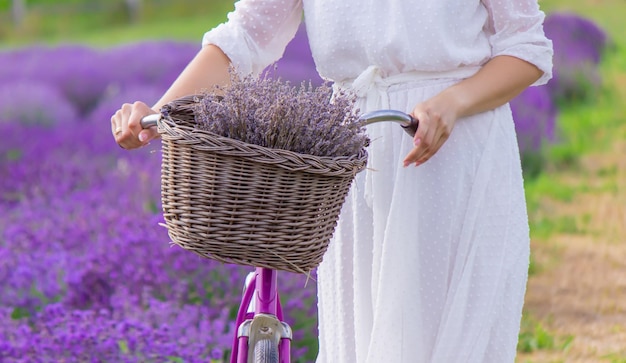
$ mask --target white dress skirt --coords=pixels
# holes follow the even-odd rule
[[[529,265],[529,233],[520,159],[511,111],[508,104],[494,110],[458,120],[448,140],[430,160],[418,167],[403,167],[403,160],[412,147],[412,139],[396,123],[381,123],[368,126],[370,141],[368,169],[358,175],[343,208],[335,234],[318,272],[320,351],[317,361],[321,363],[426,363],[485,362],[502,363],[514,361]],[[363,111],[389,108],[410,112],[417,102],[427,99],[458,81],[449,79],[409,81],[390,86],[382,92],[370,92],[359,102]]]

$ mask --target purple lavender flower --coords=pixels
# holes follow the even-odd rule
[[[58,89],[74,106],[81,113],[88,112],[98,101],[100,96],[109,84],[109,80],[101,53],[93,48],[77,45],[64,45],[55,47],[44,47],[36,46],[19,50],[12,54],[3,54],[2,59],[4,64],[3,69],[0,73],[0,80],[4,82],[11,80],[17,81],[44,82]]]
[[[110,87],[97,106],[85,119],[90,123],[104,123],[108,124],[113,113],[119,109],[123,103],[131,103],[135,101],[142,101],[151,105],[157,101],[163,93],[162,89],[156,86],[138,83],[139,84],[127,84],[124,88]]]
[[[123,88],[129,84],[133,85],[140,84],[155,86],[162,92],[174,81],[177,76],[200,49],[197,44],[171,41],[146,41],[135,43],[125,44],[107,49],[103,56],[108,76],[114,85]]]
[[[576,14],[566,13],[553,13],[546,17],[544,28],[546,35],[553,41],[554,53],[554,63],[553,78],[549,81],[548,85],[552,98],[560,102],[570,100],[579,100],[587,98],[597,90],[602,82],[597,67],[608,44],[608,38],[605,32],[593,22]]]
[[[545,142],[551,142],[555,141],[555,128],[557,109],[550,96],[549,89],[544,86],[540,87],[531,87],[522,92],[520,95],[511,101],[511,108],[514,116],[515,126],[521,153],[533,152],[540,151]]]
[[[544,30],[547,36],[552,40],[555,53],[555,62],[560,65],[562,62],[569,63],[578,63],[591,62],[595,64],[599,63],[608,43],[608,38],[605,32],[596,24],[592,21],[579,15],[572,13],[558,13],[550,13],[546,18],[544,24]]]
[[[218,319],[216,323],[209,322],[204,315],[208,309],[200,307],[174,307],[169,304],[153,301],[152,309],[132,310],[112,314],[106,310],[94,311],[70,310],[60,304],[51,304],[38,313],[31,324],[6,318],[6,311],[0,321],[8,323],[0,328],[0,341],[4,342],[5,349],[0,350],[0,359],[13,362],[99,361],[126,362],[161,362],[176,358],[186,362],[205,362],[209,356],[219,356],[220,348],[213,348],[202,339],[223,344],[233,327],[228,327],[221,324],[224,319]],[[205,321],[201,325],[197,321]]]
[[[241,78],[237,76],[235,70],[231,70],[231,84],[226,88],[218,89],[220,96],[206,93],[194,110],[198,127],[221,136],[269,148],[288,150],[293,152],[327,157],[356,156],[369,142],[363,126],[358,120],[354,108],[356,96],[346,93],[333,93],[332,88],[326,84],[316,87],[302,83],[300,87],[294,87],[278,78],[246,76]]]
[[[68,129],[60,124],[52,127],[26,126],[18,123],[1,124],[2,131],[13,136],[0,146],[0,209],[6,212],[0,220],[0,278],[3,288],[0,303],[0,360],[20,362],[73,360],[77,357],[93,357],[100,360],[137,362],[162,361],[172,358],[193,362],[228,354],[233,330],[232,310],[237,307],[245,275],[249,268],[212,262],[177,247],[171,249],[159,212],[159,163],[158,145],[132,153],[123,152],[112,142],[108,122],[81,122]],[[301,323],[306,332],[314,332],[315,320],[303,320],[304,313],[297,309],[314,307],[314,284],[305,285],[301,275],[284,274],[280,276],[288,321]],[[306,307],[288,303],[291,299],[298,300],[313,299]],[[15,158],[6,157],[15,147],[21,150]],[[303,346],[295,345],[294,349],[306,350]]]
[[[58,123],[67,124],[77,120],[77,113],[75,108],[69,100],[54,87],[46,83],[35,81],[11,81],[0,84],[0,123],[6,123],[13,122],[33,125],[34,124],[47,125],[49,126]]]

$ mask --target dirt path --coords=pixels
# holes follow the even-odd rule
[[[618,141],[610,152],[586,157],[581,162],[581,168],[575,172],[555,176],[562,185],[575,185],[585,192],[577,193],[571,201],[566,202],[544,201],[540,209],[544,213],[549,213],[552,217],[573,221],[572,232],[554,234],[547,240],[532,241],[532,252],[539,271],[531,276],[527,290],[525,312],[538,322],[560,342],[566,342],[569,335],[574,338],[565,350],[561,344],[550,350],[539,350],[529,354],[520,354],[517,361],[521,363],[591,362],[626,363],[626,142]]]

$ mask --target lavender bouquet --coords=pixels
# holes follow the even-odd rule
[[[369,143],[364,126],[358,119],[355,108],[356,96],[342,91],[334,92],[332,87],[326,83],[314,88],[311,84],[303,83],[298,87],[267,74],[260,77],[252,76],[238,77],[235,71],[231,68],[231,84],[226,87],[218,87],[210,93],[206,91],[194,111],[198,128],[225,137],[269,148],[285,150],[322,157],[347,157],[356,155]]]

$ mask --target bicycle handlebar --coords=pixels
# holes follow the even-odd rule
[[[368,125],[373,123],[389,121],[399,123],[402,128],[412,137],[414,136],[417,130],[419,122],[412,116],[403,112],[395,110],[377,110],[364,114],[359,117],[359,121],[361,121]],[[141,125],[143,129],[156,126],[158,122],[161,118],[161,114],[156,113],[145,116],[141,120]]]
[[[360,116],[359,120],[364,122],[366,126],[373,123],[381,122],[390,121],[399,123],[402,128],[412,137],[414,136],[417,130],[419,122],[414,117],[409,114],[400,111],[394,110],[377,110],[364,114]]]
[[[157,126],[158,121],[162,118],[160,113],[154,113],[156,114],[151,114],[146,116],[141,119],[140,123],[143,129],[146,129],[155,126]]]

